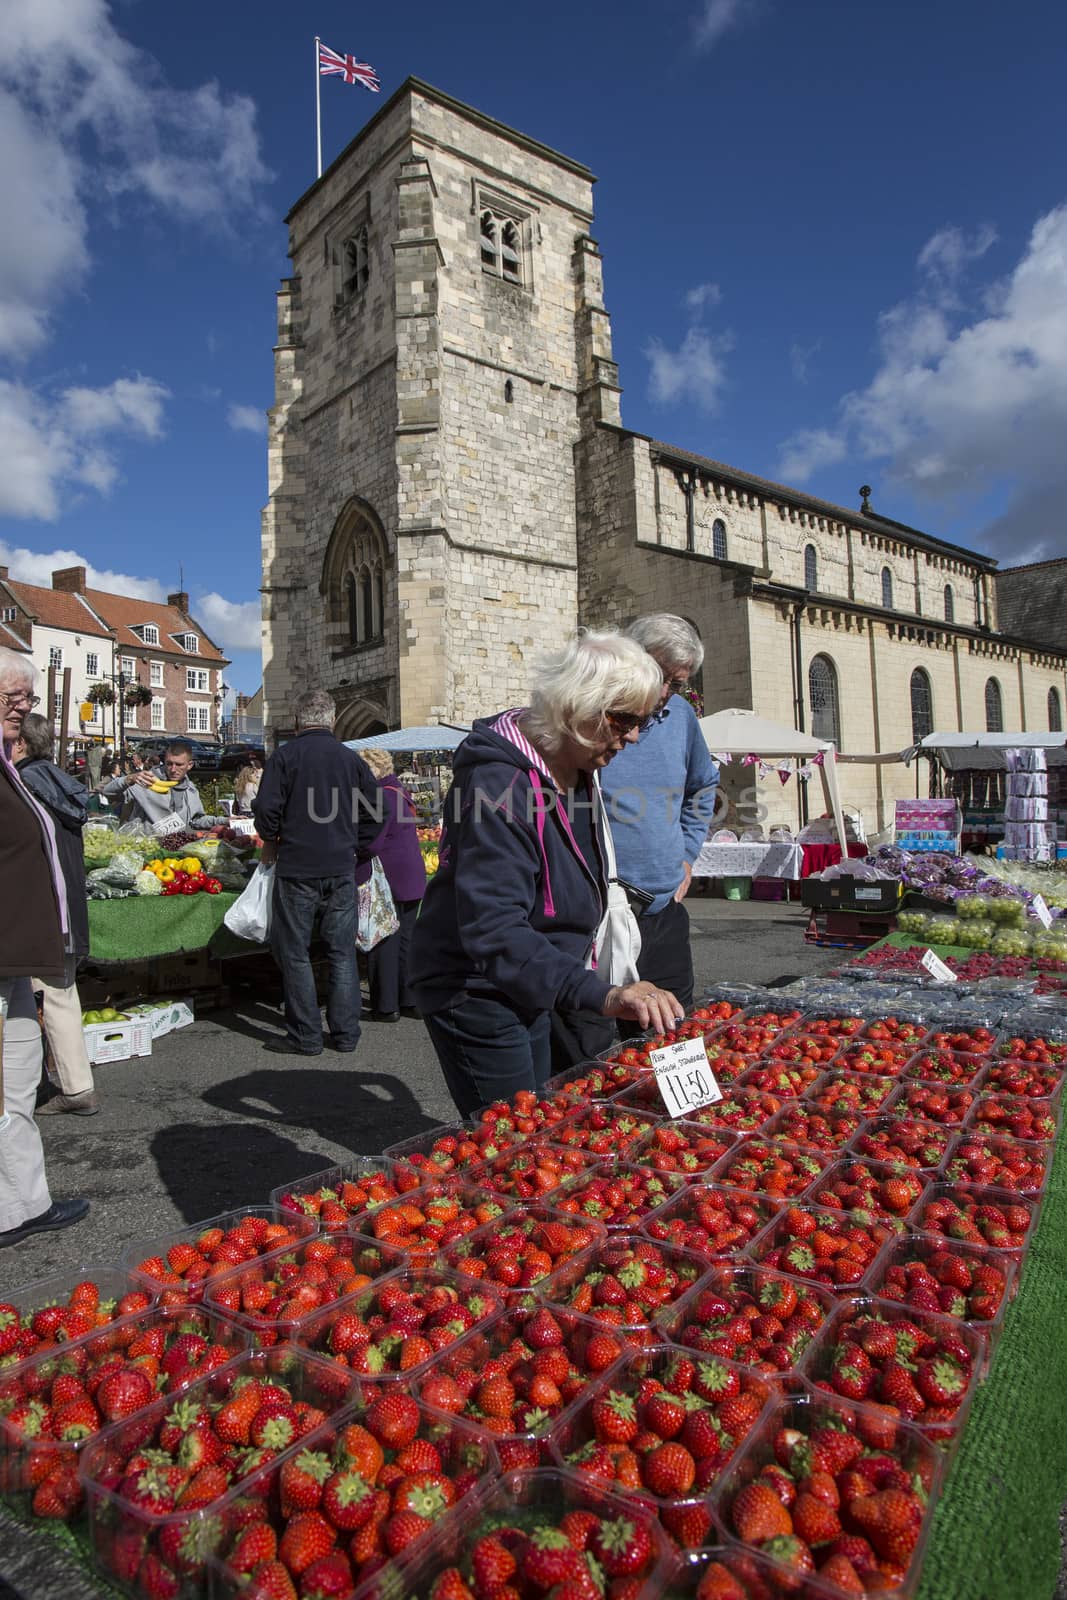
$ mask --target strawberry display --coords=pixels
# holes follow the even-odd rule
[[[666,1336],[676,1344],[707,1356],[720,1357],[755,1368],[766,1376],[793,1370],[817,1329],[822,1325],[834,1301],[821,1290],[764,1268],[716,1264],[709,1281],[692,1292],[665,1325]]]
[[[716,1028],[740,1015],[742,1008],[728,1001],[714,1001],[708,1000],[697,1005],[689,1012],[687,1020],[704,1025],[710,1023]]]
[[[984,1365],[986,1350],[981,1338],[952,1320],[916,1311],[903,1316],[881,1301],[862,1301],[844,1306],[821,1331],[804,1361],[804,1374],[809,1383],[847,1400],[895,1408],[900,1416],[922,1428],[926,1436],[942,1442],[953,1438],[962,1424],[976,1378]]]
[[[59,1493],[72,1475],[77,1489],[77,1455],[100,1431],[145,1409],[160,1395],[173,1395],[230,1361],[244,1349],[244,1336],[233,1326],[197,1307],[133,1313],[101,1328],[95,1335],[57,1351],[45,1350],[0,1379],[0,1485],[6,1493],[32,1492],[34,1514],[47,1518],[72,1516],[82,1506],[82,1492]]]
[[[595,1158],[581,1150],[551,1145],[538,1138],[504,1153],[480,1169],[478,1176],[478,1185],[497,1194],[521,1201],[534,1200],[546,1197],[561,1186],[588,1173],[595,1164]]]
[[[771,1014],[765,1014],[768,1020],[745,1019],[725,1025],[715,1037],[708,1055],[713,1057],[714,1051],[730,1051],[753,1059],[762,1055],[765,1050],[775,1044],[783,1030],[783,1025],[770,1021]]]
[[[783,1099],[797,1098],[820,1079],[820,1068],[812,1063],[793,1063],[764,1060],[756,1063],[748,1062],[748,1068],[737,1080],[740,1086],[777,1096]],[[719,1062],[712,1062],[715,1073],[719,1076]]]
[[[720,1086],[736,1084],[753,1066],[753,1057],[735,1050],[719,1046],[715,1040],[706,1041],[706,1049],[715,1077]]]
[[[907,1577],[941,1473],[938,1448],[911,1430],[903,1429],[894,1414],[879,1407],[853,1407],[822,1396],[787,1400],[760,1420],[756,1439],[734,1471],[729,1470],[716,1498],[719,1516],[736,1539],[767,1557],[782,1574],[781,1589],[796,1592],[809,1574],[828,1579],[838,1591],[859,1595],[897,1588]]]
[[[863,1280],[885,1242],[894,1237],[903,1224],[871,1217],[864,1221],[830,1210],[807,1206],[789,1207],[746,1253],[759,1264],[807,1281],[819,1283],[834,1291],[851,1291]]]
[[[409,1267],[428,1266],[440,1250],[484,1225],[497,1221],[515,1209],[511,1202],[481,1184],[453,1178],[428,1182],[417,1190],[412,1190],[399,1200],[381,1207],[357,1223],[366,1233],[388,1245],[393,1252],[401,1252]]]
[[[374,1379],[420,1371],[457,1340],[502,1309],[502,1301],[487,1289],[446,1272],[432,1271],[392,1274],[379,1283],[346,1297],[322,1316],[305,1321],[296,1337],[300,1347],[344,1365],[361,1377]]]
[[[360,1168],[348,1172],[340,1168],[304,1180],[277,1193],[276,1204],[284,1212],[292,1212],[315,1219],[322,1229],[343,1228],[352,1216],[374,1209],[379,1205],[399,1197],[399,1192],[392,1180],[389,1170],[384,1164],[366,1171],[370,1163],[360,1163]]]
[[[509,1468],[533,1467],[549,1459],[547,1442],[558,1417],[610,1372],[632,1347],[625,1334],[600,1322],[556,1307],[541,1306],[535,1309],[515,1309],[457,1342],[415,1383],[424,1403],[459,1417],[494,1436],[502,1466]]]
[[[1014,1060],[1046,1066],[1067,1064],[1067,1039],[1050,1039],[1043,1035],[1029,1036],[1015,1035],[1001,1042],[998,1052],[1000,1056]]]
[[[598,1248],[592,1259],[584,1257],[566,1264],[541,1285],[541,1294],[547,1302],[588,1315],[619,1328],[643,1330],[662,1320],[669,1307],[691,1288],[706,1270],[707,1263],[698,1257],[635,1235],[614,1235]]]
[[[777,1141],[764,1138],[746,1140],[727,1156],[716,1173],[717,1183],[760,1193],[774,1200],[794,1198],[804,1193],[823,1174],[829,1163],[828,1157]]]
[[[498,1100],[481,1110],[477,1119],[478,1123],[491,1129],[495,1137],[503,1139],[513,1134],[528,1138],[535,1134],[550,1138],[553,1126],[571,1114],[577,1103],[573,1091],[555,1096],[539,1098],[532,1090],[521,1090],[516,1093],[512,1101]]]
[[[986,1324],[997,1320],[1013,1288],[1014,1268],[1010,1258],[977,1246],[952,1242],[917,1234],[894,1242],[882,1258],[868,1286],[871,1293],[881,1298],[900,1302],[912,1309],[954,1317],[962,1321]]]
[[[735,1255],[778,1214],[779,1208],[775,1203],[746,1192],[709,1183],[687,1188],[645,1220],[640,1230],[656,1241],[668,1243],[708,1258]]]
[[[687,1113],[685,1121],[703,1126],[728,1128],[740,1132],[755,1132],[783,1107],[783,1100],[779,1097],[754,1090],[732,1088],[715,1103]],[[648,1074],[644,1080],[621,1092],[612,1099],[614,1104],[662,1117],[666,1114],[664,1099],[654,1075]],[[744,1071],[749,1069],[747,1060]]]
[[[936,1051],[946,1051],[976,1056],[988,1056],[992,1052],[996,1039],[996,1032],[981,1026],[966,1030],[944,1031],[931,1031],[924,1043],[928,1049]]]
[[[494,1292],[508,1296],[530,1290],[564,1261],[601,1242],[605,1235],[604,1227],[589,1219],[560,1212],[544,1206],[530,1206],[520,1215],[503,1219],[480,1229],[443,1250],[440,1258],[448,1268],[485,1283]]]
[[[566,1214],[586,1217],[603,1224],[611,1230],[631,1230],[638,1227],[645,1217],[686,1185],[685,1178],[623,1163],[607,1163],[594,1169],[588,1176],[552,1197],[552,1208]]]
[[[782,1139],[825,1152],[838,1150],[849,1142],[863,1125],[864,1115],[854,1111],[828,1113],[805,1101],[787,1105],[763,1130],[763,1137],[771,1139]]]
[[[982,1090],[1039,1099],[1048,1098],[1058,1094],[1062,1084],[1063,1073],[1060,1067],[1039,1062],[1017,1061],[1009,1058],[991,1062],[982,1084]]]
[[[510,1127],[499,1132],[493,1124],[478,1123],[453,1125],[388,1148],[384,1154],[393,1167],[394,1181],[402,1193],[440,1177],[451,1175],[472,1175],[486,1160],[492,1160],[510,1145],[521,1144],[527,1136]]]
[[[158,1294],[161,1305],[199,1303],[207,1284],[238,1266],[280,1249],[293,1247],[316,1230],[314,1219],[292,1215],[287,1222],[276,1222],[270,1210],[237,1214],[233,1222],[223,1215],[211,1225],[189,1228],[148,1255],[136,1244],[126,1252],[131,1272],[144,1287]]]
[[[372,1282],[374,1278],[392,1270],[403,1258],[361,1236],[336,1234],[314,1236],[292,1249],[267,1256],[213,1280],[207,1289],[206,1303],[248,1330],[262,1347],[285,1341],[308,1315]]]
[[[707,1128],[698,1123],[679,1120],[663,1122],[653,1128],[640,1143],[630,1151],[629,1160],[638,1167],[650,1167],[662,1174],[678,1174],[693,1182],[704,1181],[709,1172],[737,1142],[736,1136],[727,1130]]]
[[[93,1279],[82,1279],[63,1295],[50,1298],[47,1281],[21,1306],[7,1301],[0,1302],[0,1373],[27,1358],[84,1337],[118,1318],[148,1310],[155,1296],[140,1287],[120,1294],[101,1291],[101,1285]],[[124,1280],[120,1279],[114,1285],[108,1284],[107,1289],[119,1288]]]
[[[912,1021],[890,1016],[869,1022],[864,1030],[864,1038],[901,1045],[913,1050],[926,1038],[927,1032],[926,1028]]]
[[[821,1068],[830,1063],[839,1051],[841,1041],[835,1037],[807,1032],[792,1032],[784,1037],[780,1037],[763,1052],[762,1059],[771,1062],[779,1062],[788,1064],[811,1065]]]
[[[613,1101],[593,1105],[576,1115],[555,1131],[554,1143],[572,1150],[586,1151],[594,1157],[623,1156],[629,1160],[631,1148],[656,1125],[655,1119],[646,1114],[619,1107]]]
[[[807,1016],[803,1018],[803,1029],[809,1034],[832,1038],[842,1042],[862,1033],[865,1025],[864,1019],[858,1016],[835,1014],[837,1015]]]
[[[1048,1174],[1048,1146],[1022,1142],[992,1135],[978,1134],[965,1130],[952,1145],[941,1175],[947,1181],[996,1187],[1027,1194],[1039,1194],[1043,1188]]]
[[[811,1204],[883,1218],[903,1219],[919,1200],[928,1184],[916,1170],[907,1167],[858,1158],[850,1155],[835,1165],[812,1190],[809,1199]]]
[[[972,1085],[985,1069],[989,1058],[975,1054],[957,1053],[952,1051],[926,1048],[912,1056],[905,1069],[904,1077],[956,1086]]]
[[[549,1080],[543,1091],[543,1097],[558,1103],[558,1097],[562,1095],[572,1107],[584,1106],[591,1100],[612,1098],[640,1081],[644,1074],[638,1065],[627,1065],[620,1058],[600,1062],[586,1063],[561,1073]]]
[[[822,1076],[803,1093],[803,1101],[824,1112],[854,1112],[866,1117],[878,1111],[899,1088],[899,1080],[892,1077],[837,1073],[830,1073]]]
[[[713,1527],[710,1511],[701,1498],[754,1427],[773,1391],[769,1384],[747,1370],[718,1359],[700,1361],[667,1345],[629,1356],[584,1398],[552,1437],[552,1450],[561,1464],[593,1482],[623,1493],[630,1491],[655,1499],[662,1525],[684,1549],[706,1544]]]
[[[899,1076],[915,1052],[909,1047],[900,1046],[867,1038],[863,1038],[842,1049],[834,1060],[835,1071],[854,1072],[879,1076]]]
[[[1036,1206],[1034,1201],[999,1190],[953,1184],[934,1186],[914,1216],[914,1225],[923,1231],[954,1240],[988,1246],[1018,1255],[1024,1247],[1035,1218]]]
[[[978,1098],[968,1124],[968,1132],[987,1134],[1000,1134],[1028,1142],[1049,1142],[1055,1139],[1059,1120],[1050,1101],[1026,1098],[1010,1093],[984,1093]]]
[[[929,1172],[936,1171],[943,1160],[952,1136],[945,1128],[914,1116],[899,1115],[874,1118],[852,1140],[850,1150],[860,1156]]]
[[[902,1084],[885,1108],[885,1114],[890,1117],[915,1117],[946,1126],[957,1126],[963,1123],[976,1098],[976,1090],[943,1084],[916,1081]]]

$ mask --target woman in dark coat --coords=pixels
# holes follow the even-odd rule
[[[374,852],[382,864],[393,897],[400,929],[368,952],[371,1009],[374,1020],[392,1022],[398,1020],[401,1012],[415,1009],[407,980],[408,945],[428,879],[417,835],[417,816],[412,798],[395,776],[391,754],[381,747],[359,751],[378,781],[384,826],[375,843]]]
[[[77,964],[89,953],[88,905],[81,833],[88,816],[88,795],[83,785],[52,762],[53,736],[49,720],[33,712],[24,718],[20,736],[12,748],[12,757],[23,783],[53,819],[59,859],[66,887],[72,951],[68,956],[63,981],[33,978],[33,988],[42,992],[44,1029],[48,1044],[48,1059],[61,1092],[37,1108],[37,1115],[67,1112],[89,1116],[101,1110],[84,1041],[81,1004],[76,985]]]

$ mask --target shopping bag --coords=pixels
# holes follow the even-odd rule
[[[367,952],[398,931],[399,924],[391,891],[379,858],[373,857],[371,876],[367,882],[358,886],[357,926],[356,943],[360,951]]]
[[[642,945],[641,933],[627,893],[617,876],[617,868],[610,823],[598,782],[595,778],[593,788],[596,825],[598,830],[608,879],[608,887],[605,913],[597,931],[587,965],[596,967],[598,974],[613,986],[622,987],[638,981],[637,965]]]
[[[270,866],[259,864],[247,886],[236,901],[228,908],[223,919],[226,927],[238,937],[261,944],[268,942],[271,928],[272,900],[275,868]]]

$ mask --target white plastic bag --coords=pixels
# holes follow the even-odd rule
[[[610,823],[598,782],[594,780],[597,825],[608,876],[608,890],[606,910],[597,932],[587,965],[595,964],[598,975],[614,986],[625,986],[639,980],[637,965],[642,945],[640,929],[627,896],[617,879],[617,869]]]
[[[268,943],[271,929],[274,867],[259,864],[246,888],[224,915],[224,923],[236,936],[257,943]]]

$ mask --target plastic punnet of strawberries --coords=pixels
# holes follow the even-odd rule
[[[902,1118],[916,1117],[945,1126],[958,1126],[963,1123],[976,1098],[976,1090],[934,1083],[909,1082],[902,1085],[890,1104],[885,1107],[885,1116]]]
[[[986,1358],[985,1342],[980,1336],[951,1319],[916,1311],[903,1315],[881,1301],[862,1301],[842,1308],[822,1330],[804,1360],[803,1373],[808,1382],[844,1399],[894,1407],[906,1421],[919,1425],[927,1437],[947,1442],[957,1434]]]
[[[1034,1220],[1035,1202],[997,1189],[952,1184],[934,1186],[915,1215],[914,1225],[923,1231],[962,1242],[984,1245],[1018,1254],[1024,1247]]]
[[[316,1220],[322,1229],[343,1228],[352,1216],[363,1213],[398,1197],[399,1192],[392,1181],[389,1170],[384,1164],[374,1168],[362,1162],[352,1169],[334,1168],[276,1192],[273,1198],[280,1209]]]
[[[973,1084],[988,1064],[988,1057],[975,1054],[956,1053],[950,1050],[938,1050],[927,1047],[912,1056],[904,1071],[904,1077],[951,1085],[964,1086]]]
[[[1058,1093],[1063,1081],[1062,1068],[1040,1062],[1018,1061],[1009,1058],[992,1062],[982,1083],[982,1092],[996,1092],[1038,1099],[1048,1098]]]
[[[736,1136],[728,1130],[707,1128],[699,1124],[680,1120],[662,1122],[649,1131],[645,1139],[630,1152],[630,1161],[640,1167],[650,1167],[661,1173],[681,1175],[691,1182],[703,1182],[710,1171],[736,1143]]]
[[[428,1266],[440,1250],[485,1225],[498,1221],[515,1210],[514,1203],[479,1183],[456,1178],[430,1182],[358,1220],[356,1225],[395,1251],[401,1251],[408,1267]]]
[[[936,1171],[944,1158],[952,1136],[945,1128],[913,1116],[884,1116],[871,1120],[853,1140],[849,1149],[857,1155],[930,1172]]]
[[[1049,1146],[1017,1141],[993,1135],[972,1133],[967,1129],[952,1146],[941,1176],[951,1182],[974,1183],[1023,1193],[1038,1194],[1044,1186],[1048,1169]]]
[[[846,1111],[868,1116],[879,1110],[899,1087],[899,1079],[886,1076],[871,1076],[831,1073],[820,1078],[803,1093],[804,1104],[809,1104],[824,1112]]]
[[[539,1097],[531,1090],[520,1090],[509,1100],[497,1100],[478,1113],[477,1121],[482,1125],[488,1127],[499,1137],[513,1132],[528,1137],[535,1135],[550,1137],[553,1126],[573,1113],[575,1106],[574,1097],[564,1094],[557,1104],[556,1097]]]
[[[737,1083],[753,1067],[753,1057],[725,1047],[719,1048],[716,1041],[706,1041],[706,1050],[717,1081],[722,1086]]]
[[[996,1039],[996,1031],[980,1026],[969,1029],[950,1031],[932,1030],[924,1042],[926,1048],[936,1051],[947,1050],[966,1055],[987,1056],[992,1052]]]
[[[821,1069],[812,1063],[789,1063],[765,1059],[754,1063],[750,1059],[747,1069],[737,1081],[743,1087],[778,1096],[782,1099],[797,1098],[820,1078]],[[719,1063],[713,1063],[717,1076]]]
[[[552,1197],[553,1209],[572,1215],[586,1217],[602,1223],[612,1230],[630,1230],[638,1227],[646,1216],[688,1185],[683,1177],[620,1163],[605,1162],[565,1191]]]
[[[881,1218],[904,1218],[918,1202],[928,1184],[920,1173],[907,1167],[848,1156],[831,1168],[808,1196],[810,1203],[845,1211],[858,1211]]]
[[[1055,1140],[1059,1121],[1050,1100],[1031,1099],[1004,1093],[990,1093],[979,1096],[968,1125],[968,1131],[983,1134],[1000,1134],[1028,1142],[1046,1143]]]
[[[745,1369],[719,1359],[703,1361],[667,1345],[628,1357],[578,1405],[552,1437],[552,1450],[561,1465],[620,1493],[631,1491],[655,1499],[662,1524],[683,1549],[706,1544],[714,1524],[704,1496],[754,1426],[773,1392],[772,1385]]]
[[[160,1248],[160,1253],[142,1254],[144,1247],[135,1245],[127,1251],[130,1271],[144,1286],[158,1293],[162,1305],[199,1303],[207,1284],[236,1267],[281,1249],[294,1247],[316,1230],[315,1219],[294,1215],[286,1222],[276,1222],[267,1210],[248,1214],[228,1227],[224,1216],[214,1225],[188,1230]]]
[[[305,1318],[327,1305],[371,1283],[376,1278],[392,1270],[403,1260],[394,1252],[357,1234],[319,1234],[293,1248],[259,1259],[218,1278],[208,1286],[205,1303],[251,1331],[260,1346],[274,1345],[288,1338]]]
[[[543,1307],[510,1312],[464,1338],[442,1354],[441,1359],[417,1380],[417,1390],[426,1404],[461,1418],[494,1437],[502,1466],[507,1470],[533,1467],[551,1460],[548,1441],[558,1418],[605,1376],[632,1347],[625,1334],[592,1319],[559,1308]]]
[[[668,1243],[709,1259],[736,1254],[779,1213],[777,1204],[751,1193],[710,1184],[687,1188],[644,1221],[641,1230],[656,1242]]]
[[[861,1594],[896,1588],[905,1581],[919,1545],[930,1506],[939,1486],[941,1467],[938,1448],[881,1407],[853,1406],[815,1396],[785,1402],[761,1420],[753,1441],[727,1477],[717,1498],[718,1513],[735,1538],[771,1559],[788,1578],[790,1590],[799,1588],[812,1573],[847,1593]]]
[[[764,1051],[761,1059],[768,1062],[792,1065],[814,1065],[821,1068],[833,1060],[840,1046],[840,1040],[830,1036],[808,1032],[795,1032],[779,1038]]]
[[[962,1321],[984,1324],[997,1320],[1013,1287],[1015,1267],[1010,1257],[976,1246],[919,1235],[895,1241],[887,1250],[870,1282],[870,1292],[880,1298],[897,1301],[915,1310],[955,1317]]]
[[[823,1285],[833,1291],[850,1291],[861,1282],[884,1244],[905,1226],[899,1222],[871,1217],[862,1221],[831,1210],[801,1206],[788,1208],[748,1250],[749,1257],[762,1266]]]
[[[747,1140],[728,1156],[715,1176],[718,1183],[759,1193],[776,1200],[796,1197],[807,1191],[828,1167],[828,1156],[766,1138]]]
[[[1042,1035],[1016,1035],[1002,1041],[998,1050],[999,1056],[1020,1061],[1045,1065],[1067,1065],[1067,1039]]]
[[[585,1257],[565,1264],[541,1285],[540,1293],[549,1304],[558,1304],[618,1327],[641,1332],[662,1319],[673,1304],[694,1285],[707,1269],[707,1263],[695,1255],[634,1235],[614,1235],[598,1248],[592,1259]]]
[[[596,1163],[596,1158],[581,1150],[558,1146],[537,1139],[504,1153],[480,1169],[478,1175],[479,1186],[518,1201],[536,1200],[559,1190],[562,1185],[589,1172]]]
[[[856,1072],[874,1076],[900,1076],[914,1052],[911,1048],[864,1038],[854,1042],[840,1052],[834,1060],[835,1071]]]
[[[774,1044],[784,1030],[782,1025],[765,1021],[760,1022],[753,1019],[729,1023],[716,1035],[709,1048],[709,1056],[713,1056],[714,1051],[730,1051],[755,1059]]]
[[[713,1267],[710,1281],[694,1290],[667,1321],[663,1330],[672,1342],[706,1356],[722,1357],[754,1368],[767,1376],[793,1370],[817,1329],[821,1326],[835,1301],[826,1291],[763,1268],[725,1264]]]
[[[606,1235],[603,1226],[589,1219],[573,1216],[542,1206],[531,1206],[515,1217],[507,1218],[481,1229],[443,1250],[440,1259],[447,1268],[485,1283],[492,1292],[509,1296],[531,1289],[566,1260],[601,1242]]]
[[[119,1295],[102,1295],[100,1284],[91,1279],[84,1279],[72,1286],[63,1299],[50,1303],[31,1295],[29,1305],[0,1300],[0,1372],[31,1356],[84,1337],[120,1317],[147,1310],[155,1297],[139,1287]]]
[[[409,1395],[394,1389],[376,1398],[355,1419],[330,1430],[284,1462],[270,1495],[247,1494],[227,1508],[225,1542],[219,1551],[225,1578],[236,1591],[262,1597],[299,1594],[314,1597],[347,1596],[394,1556],[412,1557],[449,1509],[460,1504],[495,1467],[488,1443],[461,1423],[430,1413]]]
[[[865,1025],[864,1018],[852,1015],[833,1014],[821,1016],[806,1016],[803,1021],[804,1031],[809,1034],[835,1039],[840,1043],[862,1033]]]
[[[583,1107],[591,1100],[611,1098],[639,1082],[644,1075],[639,1067],[625,1064],[618,1060],[605,1060],[597,1063],[584,1063],[556,1075],[544,1086],[543,1097],[559,1104],[559,1097],[563,1095],[573,1108]]]
[[[828,1113],[811,1104],[800,1102],[794,1105],[787,1105],[763,1130],[763,1137],[795,1142],[817,1150],[828,1152],[840,1149],[851,1140],[863,1125],[864,1117],[861,1113],[852,1111]]]
[[[527,1136],[510,1126],[500,1127],[494,1124],[475,1123],[453,1125],[389,1147],[384,1153],[393,1168],[394,1181],[401,1193],[441,1177],[455,1175],[472,1176],[485,1161],[493,1159],[508,1147],[523,1143]]]
[[[656,1120],[649,1115],[619,1107],[612,1101],[592,1105],[555,1130],[554,1143],[569,1149],[585,1151],[595,1157],[618,1155],[629,1157],[630,1149],[656,1125]]]
[[[913,1021],[890,1016],[870,1021],[863,1031],[863,1038],[871,1040],[896,1044],[914,1050],[926,1038],[927,1028]]]
[[[397,1274],[350,1296],[303,1325],[296,1341],[301,1348],[342,1364],[361,1377],[379,1379],[421,1371],[459,1338],[503,1309],[501,1299],[479,1285],[441,1270]]]

